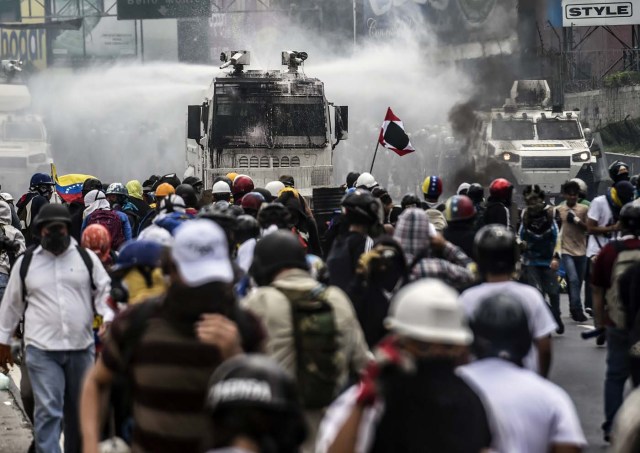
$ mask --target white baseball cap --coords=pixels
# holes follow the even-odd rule
[[[457,345],[469,345],[473,339],[473,335],[466,322],[463,311],[458,302],[458,295],[455,290],[439,280],[426,278],[417,281],[406,286],[398,292],[391,304],[388,316],[385,321],[385,327],[398,334],[421,341]]]
[[[229,256],[227,239],[223,229],[213,222],[205,219],[188,220],[175,230],[173,247],[171,253],[180,275],[186,285],[193,287],[212,282],[218,282],[231,283],[234,278],[234,274]]]

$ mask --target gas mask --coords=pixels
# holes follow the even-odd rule
[[[40,242],[43,248],[55,255],[59,255],[67,249],[70,244],[71,239],[67,231],[64,231],[64,224],[52,224],[47,226],[47,233],[42,235]]]
[[[36,187],[36,192],[37,190],[38,194],[42,196],[48,200],[50,199],[53,193],[53,189],[52,186],[48,185],[42,185]]]

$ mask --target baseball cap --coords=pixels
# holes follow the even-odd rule
[[[227,240],[223,229],[213,222],[205,219],[188,220],[175,230],[173,247],[171,253],[180,275],[186,285],[193,287],[212,282],[232,283],[234,276],[232,266],[229,258]]]

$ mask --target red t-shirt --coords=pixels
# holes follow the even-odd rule
[[[597,257],[596,261],[591,273],[591,283],[595,286],[607,289],[609,289],[611,282],[611,275],[613,268],[613,266],[618,254],[618,250],[616,248],[616,241],[608,243],[604,246]],[[625,249],[636,249],[640,248],[640,239],[634,238],[624,240]]]

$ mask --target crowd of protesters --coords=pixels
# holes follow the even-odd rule
[[[604,437],[618,451],[640,451],[640,420],[635,392],[624,401],[625,382],[640,383],[640,201],[627,164],[615,161],[609,169],[612,183],[605,194],[588,201],[585,182],[574,178],[563,185],[562,202],[555,206],[538,185],[524,187],[522,207],[513,206],[514,186],[507,179],[495,179],[487,189],[474,181],[460,185],[455,195],[443,200],[443,181],[436,175],[425,177],[419,194],[409,193],[396,203],[371,173],[350,173],[343,187],[344,195],[332,218],[315,219],[311,201],[300,194],[291,175],[257,188],[250,176],[232,173],[215,178],[208,191],[196,176],[180,180],[175,174],[107,184],[93,177],[85,180],[79,198],[65,203],[48,174],[34,174],[27,192],[15,204],[11,194],[0,194],[0,368],[21,367],[21,396],[35,433],[31,450],[39,453],[148,452],[490,452],[580,452],[587,444],[573,401],[565,391],[547,379],[553,363],[553,337],[566,331],[559,294],[567,287],[570,319],[578,323],[593,322],[593,337],[607,348]]]

